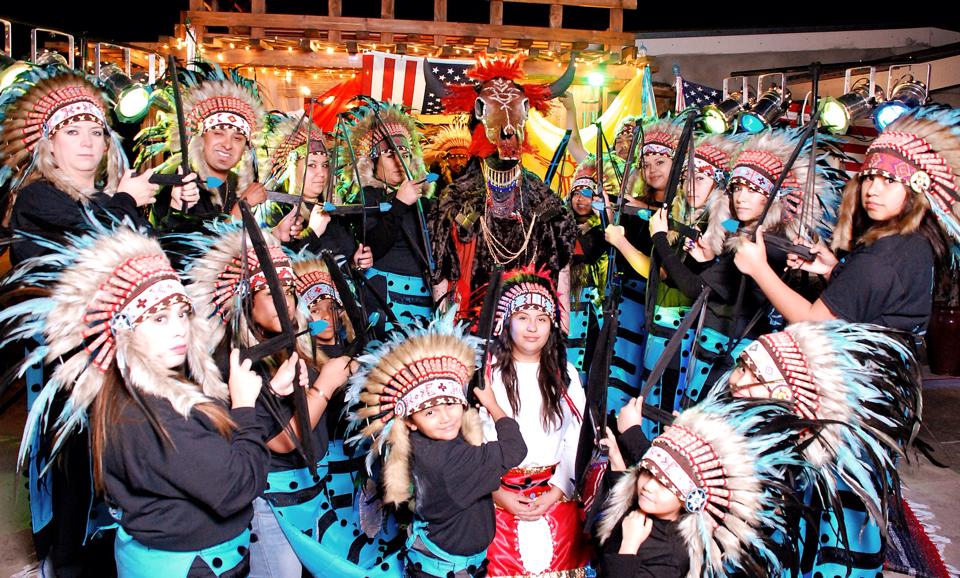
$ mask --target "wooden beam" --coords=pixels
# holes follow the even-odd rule
[[[491,27],[499,27],[503,25],[503,16],[504,8],[502,0],[490,0],[490,23]],[[487,50],[489,52],[498,50],[500,46],[500,37],[490,37]]]
[[[395,16],[395,11],[394,0],[381,0],[381,20],[393,20]],[[393,44],[393,33],[384,31],[380,36],[381,42],[385,44]]]
[[[549,25],[551,29],[561,29],[563,26],[563,6],[560,4],[551,4],[549,8]],[[558,41],[551,41],[548,45],[548,50],[553,51],[559,51],[560,46]]]
[[[615,32],[623,32],[623,9],[610,9],[609,27],[608,31]]]
[[[341,17],[342,13],[342,0],[328,0],[328,17]],[[340,30],[330,30],[328,34],[328,40],[333,43],[340,43],[341,39]]]
[[[434,0],[434,22],[447,22],[447,0]],[[441,46],[445,44],[445,38],[441,35],[435,35],[433,38],[433,43],[438,46]]]
[[[266,0],[251,0],[251,14],[264,14],[266,11]],[[251,27],[250,36],[256,38],[260,38],[264,36],[264,31],[262,27]]]
[[[313,29],[345,32],[414,35],[423,33],[424,21],[397,19],[393,20],[347,17],[330,17],[307,15],[277,14],[258,14],[223,12],[189,12],[185,14],[197,25],[208,26],[258,26],[271,31],[291,31],[290,36],[301,36],[304,30]],[[632,44],[636,36],[630,33],[587,30],[470,23],[433,22],[433,34],[458,37],[468,36],[517,40],[525,39],[571,43],[582,42],[622,46]],[[498,15],[502,23],[502,0],[491,0],[491,19]]]
[[[637,0],[505,0],[503,1],[517,3],[540,4],[568,6],[577,6],[595,8],[616,8],[637,9]]]

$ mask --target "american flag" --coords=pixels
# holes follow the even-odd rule
[[[430,66],[441,81],[451,84],[464,84],[474,82],[466,76],[466,70],[475,64],[473,60],[429,59],[378,52],[368,52],[362,56],[361,93],[376,99],[406,106],[421,114],[441,114],[442,109],[439,97],[426,90],[423,69],[425,65]]]
[[[680,112],[690,106],[700,109],[708,105],[720,102],[722,95],[721,90],[699,84],[686,81],[679,74],[676,78],[677,89],[676,112]]]
[[[848,158],[843,160],[842,167],[852,179],[860,171],[867,149],[872,141],[877,137],[878,133],[872,122],[872,117],[855,121],[848,129],[844,135],[836,137],[839,141],[840,148]],[[802,103],[795,101],[789,107],[783,118],[791,126],[797,126]],[[805,124],[810,118],[810,108],[809,103],[803,111],[803,120]]]

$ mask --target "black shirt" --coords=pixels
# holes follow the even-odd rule
[[[820,297],[833,314],[846,321],[858,323],[871,323],[920,334],[926,331],[932,307],[932,294],[934,279],[934,255],[931,245],[922,235],[916,233],[908,235],[893,235],[880,238],[870,245],[859,245],[834,268],[829,284]]]
[[[499,490],[501,477],[510,469],[519,465],[526,456],[527,449],[516,421],[505,416],[495,423],[499,440],[476,446],[470,445],[460,436],[450,441],[433,440],[416,431],[410,433],[411,449],[411,473],[415,484],[416,516],[428,524],[427,531],[428,538],[445,551],[457,555],[473,555],[487,548],[495,535],[495,518],[492,492]]]
[[[237,427],[230,440],[223,438],[205,415],[194,409],[187,420],[166,400],[146,395],[142,398],[166,429],[173,442],[172,446],[166,444],[148,423],[141,409],[131,401],[123,407],[118,420],[111,424],[103,459],[107,503],[122,510],[121,526],[137,540],[148,547],[171,551],[187,551],[206,548],[236,537],[245,529],[252,519],[252,501],[265,487],[268,452],[262,441],[263,432],[257,422],[253,408],[231,409],[230,415]]]
[[[689,572],[689,555],[683,538],[676,523],[651,517],[652,523],[651,533],[641,545],[636,554],[619,554],[623,536],[622,531],[622,524],[618,524],[607,541],[603,545],[602,558],[598,576],[613,578],[683,578]]]
[[[390,202],[391,210],[368,217],[366,232],[366,241],[371,250],[376,268],[383,271],[410,276],[420,276],[427,268],[426,255],[423,249],[421,227],[416,204],[409,205],[388,196],[384,188],[364,187],[365,205],[369,207],[376,207],[382,202]],[[425,199],[421,199],[425,216],[430,212]]]
[[[85,210],[89,210],[97,220],[107,224],[112,219],[121,220],[128,217],[135,226],[144,226],[148,224],[141,214],[132,196],[121,192],[110,195],[103,193],[95,193],[85,203],[73,198],[45,180],[38,180],[19,190],[11,213],[10,228],[14,231],[20,231],[59,241],[64,233],[81,233],[90,227]],[[19,239],[11,246],[11,261],[14,266],[25,259],[50,252],[30,239]]]

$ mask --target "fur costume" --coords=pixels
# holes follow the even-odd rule
[[[773,576],[779,571],[780,564],[771,535],[784,527],[782,507],[785,489],[780,483],[788,467],[799,465],[792,451],[792,436],[798,432],[794,417],[781,405],[737,401],[726,404],[706,402],[681,413],[642,457],[639,465],[630,468],[611,490],[598,529],[600,541],[605,542],[627,514],[637,508],[637,480],[643,474],[651,475],[675,494],[681,505],[678,527],[689,554],[689,578],[726,575],[733,569],[743,570],[748,576]]]
[[[410,453],[409,430],[404,419],[422,409],[446,403],[459,403],[467,407],[466,389],[478,364],[478,339],[468,335],[466,325],[454,324],[455,308],[437,316],[428,327],[416,326],[406,335],[399,335],[360,357],[361,369],[351,377],[348,393],[349,407],[356,408],[350,416],[355,439],[372,438],[373,445],[367,459],[368,471],[377,457],[384,459],[385,502],[397,504],[410,500]],[[477,412],[471,409],[465,412],[461,432],[469,444],[478,445],[483,441]]]
[[[266,113],[254,81],[242,77],[237,70],[226,73],[214,65],[203,72],[181,72],[183,112],[189,141],[188,155],[191,167],[198,175],[202,186],[212,174],[204,158],[202,134],[208,130],[220,126],[231,126],[243,134],[247,140],[248,150],[243,153],[238,168],[238,190],[242,190],[254,181],[257,163],[256,150],[262,146],[264,137],[270,130]],[[163,154],[169,155],[155,170],[160,173],[174,173],[180,165],[182,153],[176,112],[171,88],[157,90],[150,98],[159,107],[155,124],[144,129],[136,136],[137,166],[141,166],[156,155]],[[222,206],[223,201],[214,187],[210,188],[217,206]]]
[[[18,189],[38,179],[45,179],[75,200],[84,201],[97,192],[114,193],[128,164],[117,135],[109,128],[108,111],[112,104],[95,78],[54,65],[46,67],[34,67],[18,76],[18,80],[0,94],[0,173],[0,185],[9,183],[10,196],[2,222],[7,226]],[[57,131],[70,124],[79,121],[91,121],[101,125],[106,133],[107,147],[97,176],[101,189],[83,190],[61,170],[53,157],[51,139]]]
[[[4,344],[38,334],[44,335],[46,345],[37,348],[22,362],[21,373],[34,363],[61,360],[29,412],[20,453],[21,460],[26,456],[33,436],[55,422],[57,429],[53,455],[68,435],[86,424],[86,412],[99,393],[108,371],[118,368],[131,395],[150,395],[166,399],[179,414],[188,417],[193,406],[213,400],[227,400],[228,392],[201,336],[211,332],[204,316],[194,315],[191,320],[192,339],[187,350],[187,366],[191,381],[185,381],[136,348],[131,338],[133,329],[148,315],[175,302],[190,303],[187,293],[159,244],[143,232],[121,225],[112,230],[91,220],[92,232],[81,236],[69,235],[64,244],[44,240],[51,254],[26,261],[3,280],[5,290],[21,286],[45,288],[49,293],[6,308],[0,315],[0,322],[13,328],[5,334]],[[69,393],[69,402],[52,423],[49,413],[55,397],[61,390]]]

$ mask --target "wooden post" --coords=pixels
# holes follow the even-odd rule
[[[503,26],[503,0],[490,0],[490,24],[496,26]],[[498,50],[500,45],[500,38],[490,38],[488,45],[488,52],[494,52]]]
[[[559,29],[563,27],[563,6],[560,4],[552,4],[550,7],[549,26],[553,29]],[[552,52],[559,52],[560,48],[560,43],[556,41],[551,41],[548,45],[548,49]]]
[[[610,10],[610,22],[609,31],[614,32],[623,32],[623,8],[614,8]],[[607,52],[614,52],[619,51],[624,47],[620,46],[615,46],[611,45],[606,47]]]
[[[264,14],[266,11],[266,0],[251,0],[251,14]],[[251,38],[262,38],[264,34],[264,28],[260,27],[252,27],[250,31]]]
[[[342,14],[342,0],[328,0],[328,17],[340,17]],[[328,41],[332,43],[340,43],[341,39],[341,31],[331,29],[328,33]]]
[[[447,0],[434,0],[434,22],[447,22]],[[433,35],[433,43],[438,46],[443,46],[445,43],[445,36],[441,35]]]
[[[391,20],[395,18],[395,11],[394,0],[381,0],[381,19],[387,20]],[[380,36],[382,44],[393,44],[393,32],[381,32]]]

